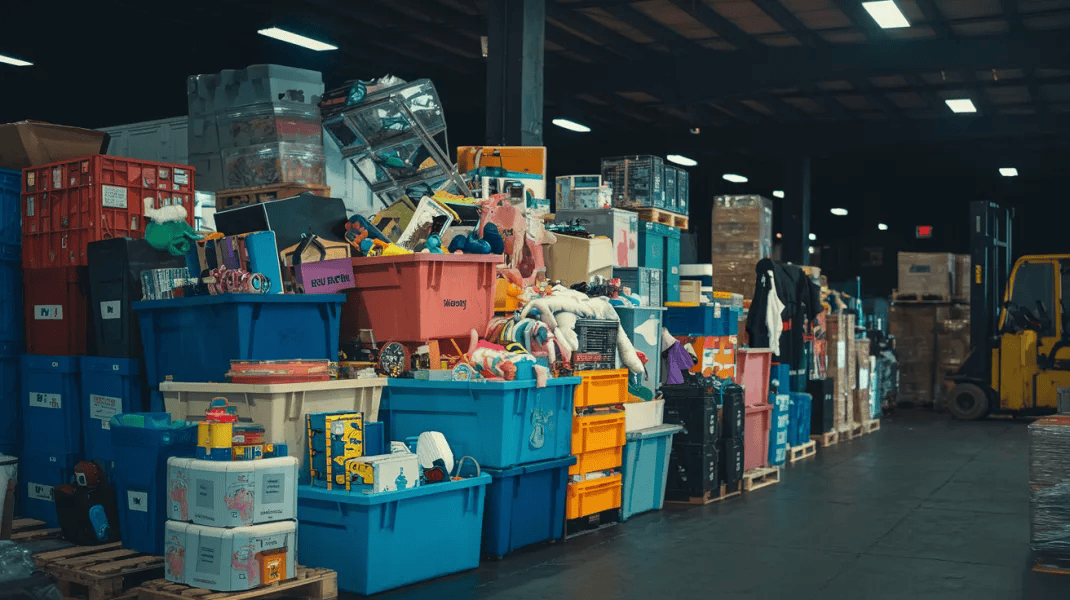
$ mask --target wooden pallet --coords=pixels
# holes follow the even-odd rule
[[[296,196],[306,192],[310,192],[319,196],[329,197],[331,193],[331,188],[327,186],[291,183],[278,183],[269,185],[219,191],[215,193],[217,211],[223,211],[228,209]]]
[[[236,592],[217,592],[175,583],[160,579],[149,581],[138,588],[137,600],[262,600],[278,596],[311,600],[330,600],[338,597],[338,588],[337,573],[327,569],[315,569],[298,566],[295,578],[258,587],[251,590]]]
[[[121,543],[116,542],[97,546],[79,546],[41,553],[34,556],[38,568],[55,578],[59,589],[65,598],[80,597],[89,600],[109,600],[122,596],[130,595],[129,590],[142,582],[163,575],[163,558],[122,548]]]
[[[61,530],[57,528],[48,528],[44,522],[33,519],[24,518],[12,520],[11,529],[11,541],[18,543],[23,543],[40,540],[58,538],[61,536]]]
[[[658,223],[687,231],[689,224],[689,218],[685,216],[658,208],[629,208],[628,210],[638,213],[639,220],[649,222]]]
[[[817,442],[813,440],[802,445],[789,448],[788,457],[788,462],[793,463],[811,457],[816,456]]]
[[[765,487],[776,484],[780,481],[780,471],[779,467],[761,467],[745,472],[743,478],[743,492],[752,492]]]
[[[864,425],[860,424],[852,424],[854,425],[849,425],[839,431],[841,441],[849,441],[861,437],[865,434]]]
[[[705,505],[725,500],[742,494],[742,479],[732,484],[723,484],[716,490],[707,491],[703,496],[677,499],[666,499],[667,503],[679,505]]]
[[[579,518],[566,521],[565,539],[593,532],[606,527],[617,525],[620,521],[620,507]]]
[[[811,440],[817,443],[819,447],[824,448],[835,445],[840,441],[840,436],[838,431],[832,431],[822,434],[811,435]]]
[[[863,433],[866,435],[873,433],[880,430],[881,423],[880,419],[874,419],[866,421],[862,424],[863,429]]]
[[[930,294],[906,293],[893,290],[892,295],[892,303],[913,303],[917,304],[938,303],[947,304],[953,301],[952,295]]]

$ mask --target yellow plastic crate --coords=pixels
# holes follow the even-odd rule
[[[628,399],[628,369],[623,369],[609,370],[581,371],[576,373],[583,380],[576,386],[574,394],[574,406],[578,409],[593,406],[601,406],[625,403]]]
[[[569,483],[567,491],[566,518],[570,520],[587,516],[620,507],[622,503],[622,474],[617,474],[613,476],[587,481]]]
[[[621,411],[609,413],[580,416],[573,418],[572,433],[572,454],[578,455],[590,452],[624,446],[626,442],[626,412]]]
[[[623,446],[616,447],[593,451],[576,455],[577,463],[569,467],[569,475],[581,475],[599,471],[620,468],[622,464],[623,454]]]

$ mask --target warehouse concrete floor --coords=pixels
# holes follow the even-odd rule
[[[676,597],[828,599],[849,598],[894,598],[987,599],[1067,597],[1070,578],[1030,572],[1027,421],[994,420],[967,424],[923,411],[897,411],[875,434],[818,452],[818,457],[784,468],[781,483],[720,504],[693,508],[672,507],[554,545],[545,545],[521,551],[498,562],[484,562],[477,570],[383,594],[384,598],[428,599],[459,598],[518,599],[571,598],[672,598]]]

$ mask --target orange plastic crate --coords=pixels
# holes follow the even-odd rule
[[[572,435],[572,454],[577,455],[589,452],[624,446],[626,442],[626,412],[615,412],[577,417],[573,418]]]
[[[590,473],[620,468],[623,461],[623,446],[618,446],[610,448],[588,452],[576,455],[577,460],[576,464],[570,466],[569,471],[569,475],[584,475]]]
[[[622,474],[617,474],[610,477],[587,481],[569,483],[567,491],[566,518],[570,520],[587,516],[620,507],[622,503]]]
[[[576,386],[574,394],[574,405],[577,409],[592,406],[597,406],[621,404],[628,400],[628,369],[623,369],[609,370],[581,371],[576,373],[582,380],[580,384]]]

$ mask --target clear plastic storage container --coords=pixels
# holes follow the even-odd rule
[[[223,151],[224,185],[227,189],[233,189],[281,183],[295,183],[319,185],[326,185],[325,164],[322,146],[285,143],[272,143]]]
[[[318,107],[314,105],[283,103],[265,103],[237,108],[225,112],[218,117],[219,147],[223,149],[243,147],[280,142],[321,146],[323,141],[320,115]]]
[[[407,106],[415,118],[431,136],[446,130],[444,115],[436,89],[429,79],[421,79],[416,81],[386,88],[372,92],[361,102],[326,119],[324,124],[330,134],[343,149],[370,146],[378,146],[397,136],[412,134],[409,116],[400,108],[401,104]],[[393,95],[397,100],[389,100]]]

